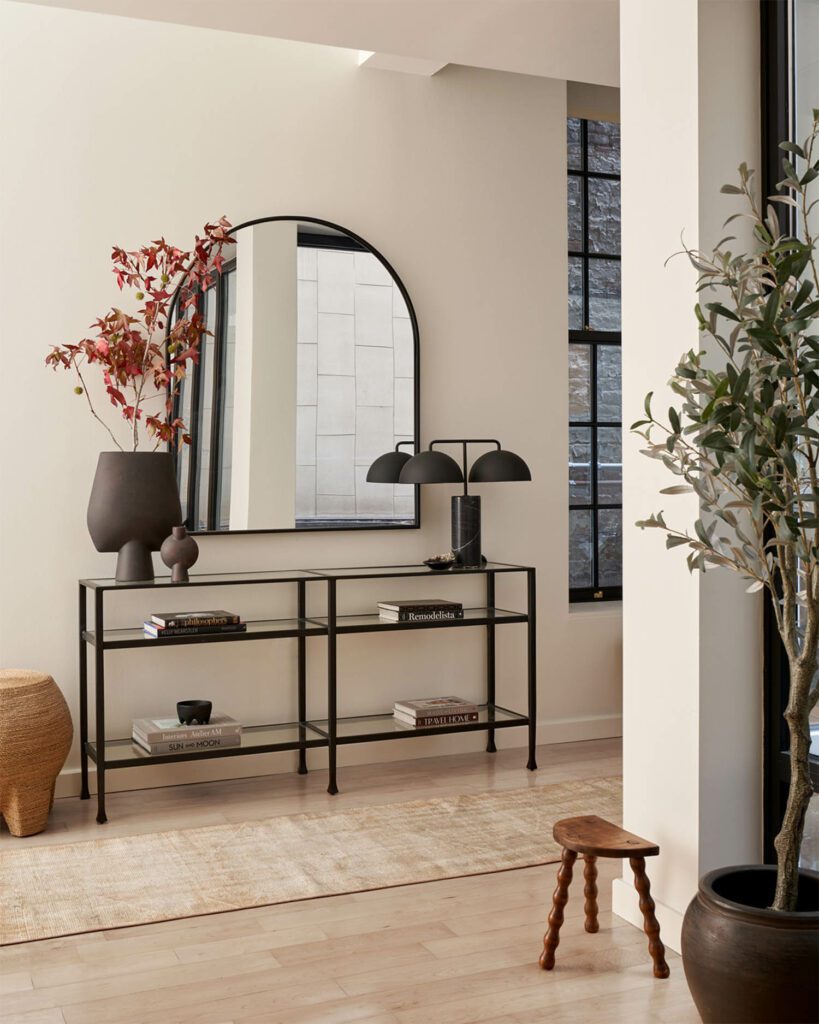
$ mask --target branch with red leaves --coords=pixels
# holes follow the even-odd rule
[[[84,371],[92,365],[100,370],[109,400],[129,425],[129,447],[136,452],[140,443],[140,423],[156,444],[190,444],[191,438],[182,419],[173,416],[174,401],[189,364],[198,364],[201,338],[210,334],[197,308],[197,295],[213,285],[214,273],[221,274],[223,264],[222,247],[235,241],[230,235],[231,223],[223,216],[217,222],[205,224],[203,236],[196,236],[193,249],[185,252],[161,239],[132,252],[115,246],[112,251],[113,271],[120,289],[133,289],[135,301],[143,303],[132,316],[115,307],[91,325],[94,335],[72,344],[54,346],[44,362],[54,368],[73,370],[79,382],[74,392],[85,396],[92,415],[105,427],[119,450],[125,450],[112,431],[95,410],[84,380]],[[157,415],[145,408],[145,402],[164,396],[164,414]],[[174,297],[179,289],[179,302],[175,323],[169,324]]]

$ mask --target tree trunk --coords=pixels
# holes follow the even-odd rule
[[[801,657],[790,656],[790,696],[784,717],[788,725],[790,737],[790,780],[787,804],[781,829],[774,842],[777,856],[777,882],[772,910],[793,911],[796,907],[798,891],[798,872],[800,851],[808,806],[813,792],[809,768],[810,734],[809,722],[810,708],[810,689],[817,670],[817,650],[804,651]]]

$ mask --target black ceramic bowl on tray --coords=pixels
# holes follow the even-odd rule
[[[207,700],[185,700],[177,703],[177,714],[180,724],[185,725],[197,724],[202,725],[208,725],[212,711],[212,702]]]
[[[456,563],[455,558],[451,557],[436,557],[424,560],[423,564],[424,564],[433,571],[444,571],[452,568]]]

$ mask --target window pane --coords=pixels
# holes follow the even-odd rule
[[[223,361],[224,373],[221,400],[221,443],[218,485],[219,489],[219,527],[229,530],[232,468],[233,427],[234,417],[235,340],[236,328],[236,272],[232,271],[222,278],[223,286],[226,290],[226,299]]]
[[[800,852],[800,867],[819,871],[819,798],[814,794],[809,803],[805,821],[803,840]]]
[[[594,252],[610,255],[620,255],[621,246],[620,182],[615,180],[588,178],[588,189],[589,249]]]
[[[607,331],[619,331],[621,326],[620,313],[620,261],[600,259],[589,260],[589,324],[592,330]]]
[[[567,123],[568,168],[577,170],[582,169],[581,132],[581,123],[580,119],[574,118],[568,118]]]
[[[178,414],[185,424],[187,432],[191,434],[193,425],[191,421],[192,395],[193,375],[196,371],[196,365],[191,363],[187,367],[187,375],[178,384]],[[178,467],[177,471],[182,515],[182,522],[186,523],[188,511],[187,506],[187,496],[190,471],[190,445],[184,444],[178,450]],[[194,311],[190,306],[184,316],[190,318]],[[181,319],[178,311],[173,318],[174,323]]]
[[[574,588],[589,587],[593,586],[592,543],[592,512],[573,510],[570,514],[569,567],[569,575],[570,587]]]
[[[620,174],[620,127],[618,123],[590,120],[587,125],[588,141],[588,169],[593,171]]]
[[[598,465],[598,502],[602,504],[614,504],[622,502],[622,432],[619,428],[599,428],[598,433],[597,453]]]
[[[621,555],[622,549],[622,513],[621,509],[611,510],[601,509],[598,514],[598,539],[599,583],[601,587],[622,585]]]
[[[622,415],[621,349],[619,345],[596,345],[597,368],[597,420],[604,422],[620,422]]]
[[[571,427],[569,433],[569,488],[570,504],[590,504],[592,499],[591,477],[592,433],[590,428]]]
[[[592,349],[590,345],[580,344],[569,344],[569,415],[570,421],[589,421],[591,417],[591,357]]]
[[[582,330],[584,325],[583,320],[583,275],[582,271],[583,259],[576,257],[569,257],[569,330]]]
[[[200,404],[198,422],[192,435],[197,446],[198,462],[196,482],[196,503],[194,529],[207,529],[207,513],[209,496],[210,446],[211,433],[214,361],[214,339],[216,310],[215,291],[212,287],[203,295],[204,307],[203,316],[208,334],[203,336],[199,348],[199,363],[196,371],[200,381],[199,406]]]
[[[570,251],[583,251],[582,194],[582,181],[580,177],[569,175],[568,180],[568,192],[567,196],[568,206],[568,246]],[[619,249],[611,251],[619,252]]]

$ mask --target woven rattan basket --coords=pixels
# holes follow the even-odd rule
[[[64,697],[52,678],[44,673],[26,670],[0,670],[0,812],[12,834],[18,836],[32,835],[45,829],[53,801],[55,781],[71,746],[73,731],[71,716]]]

